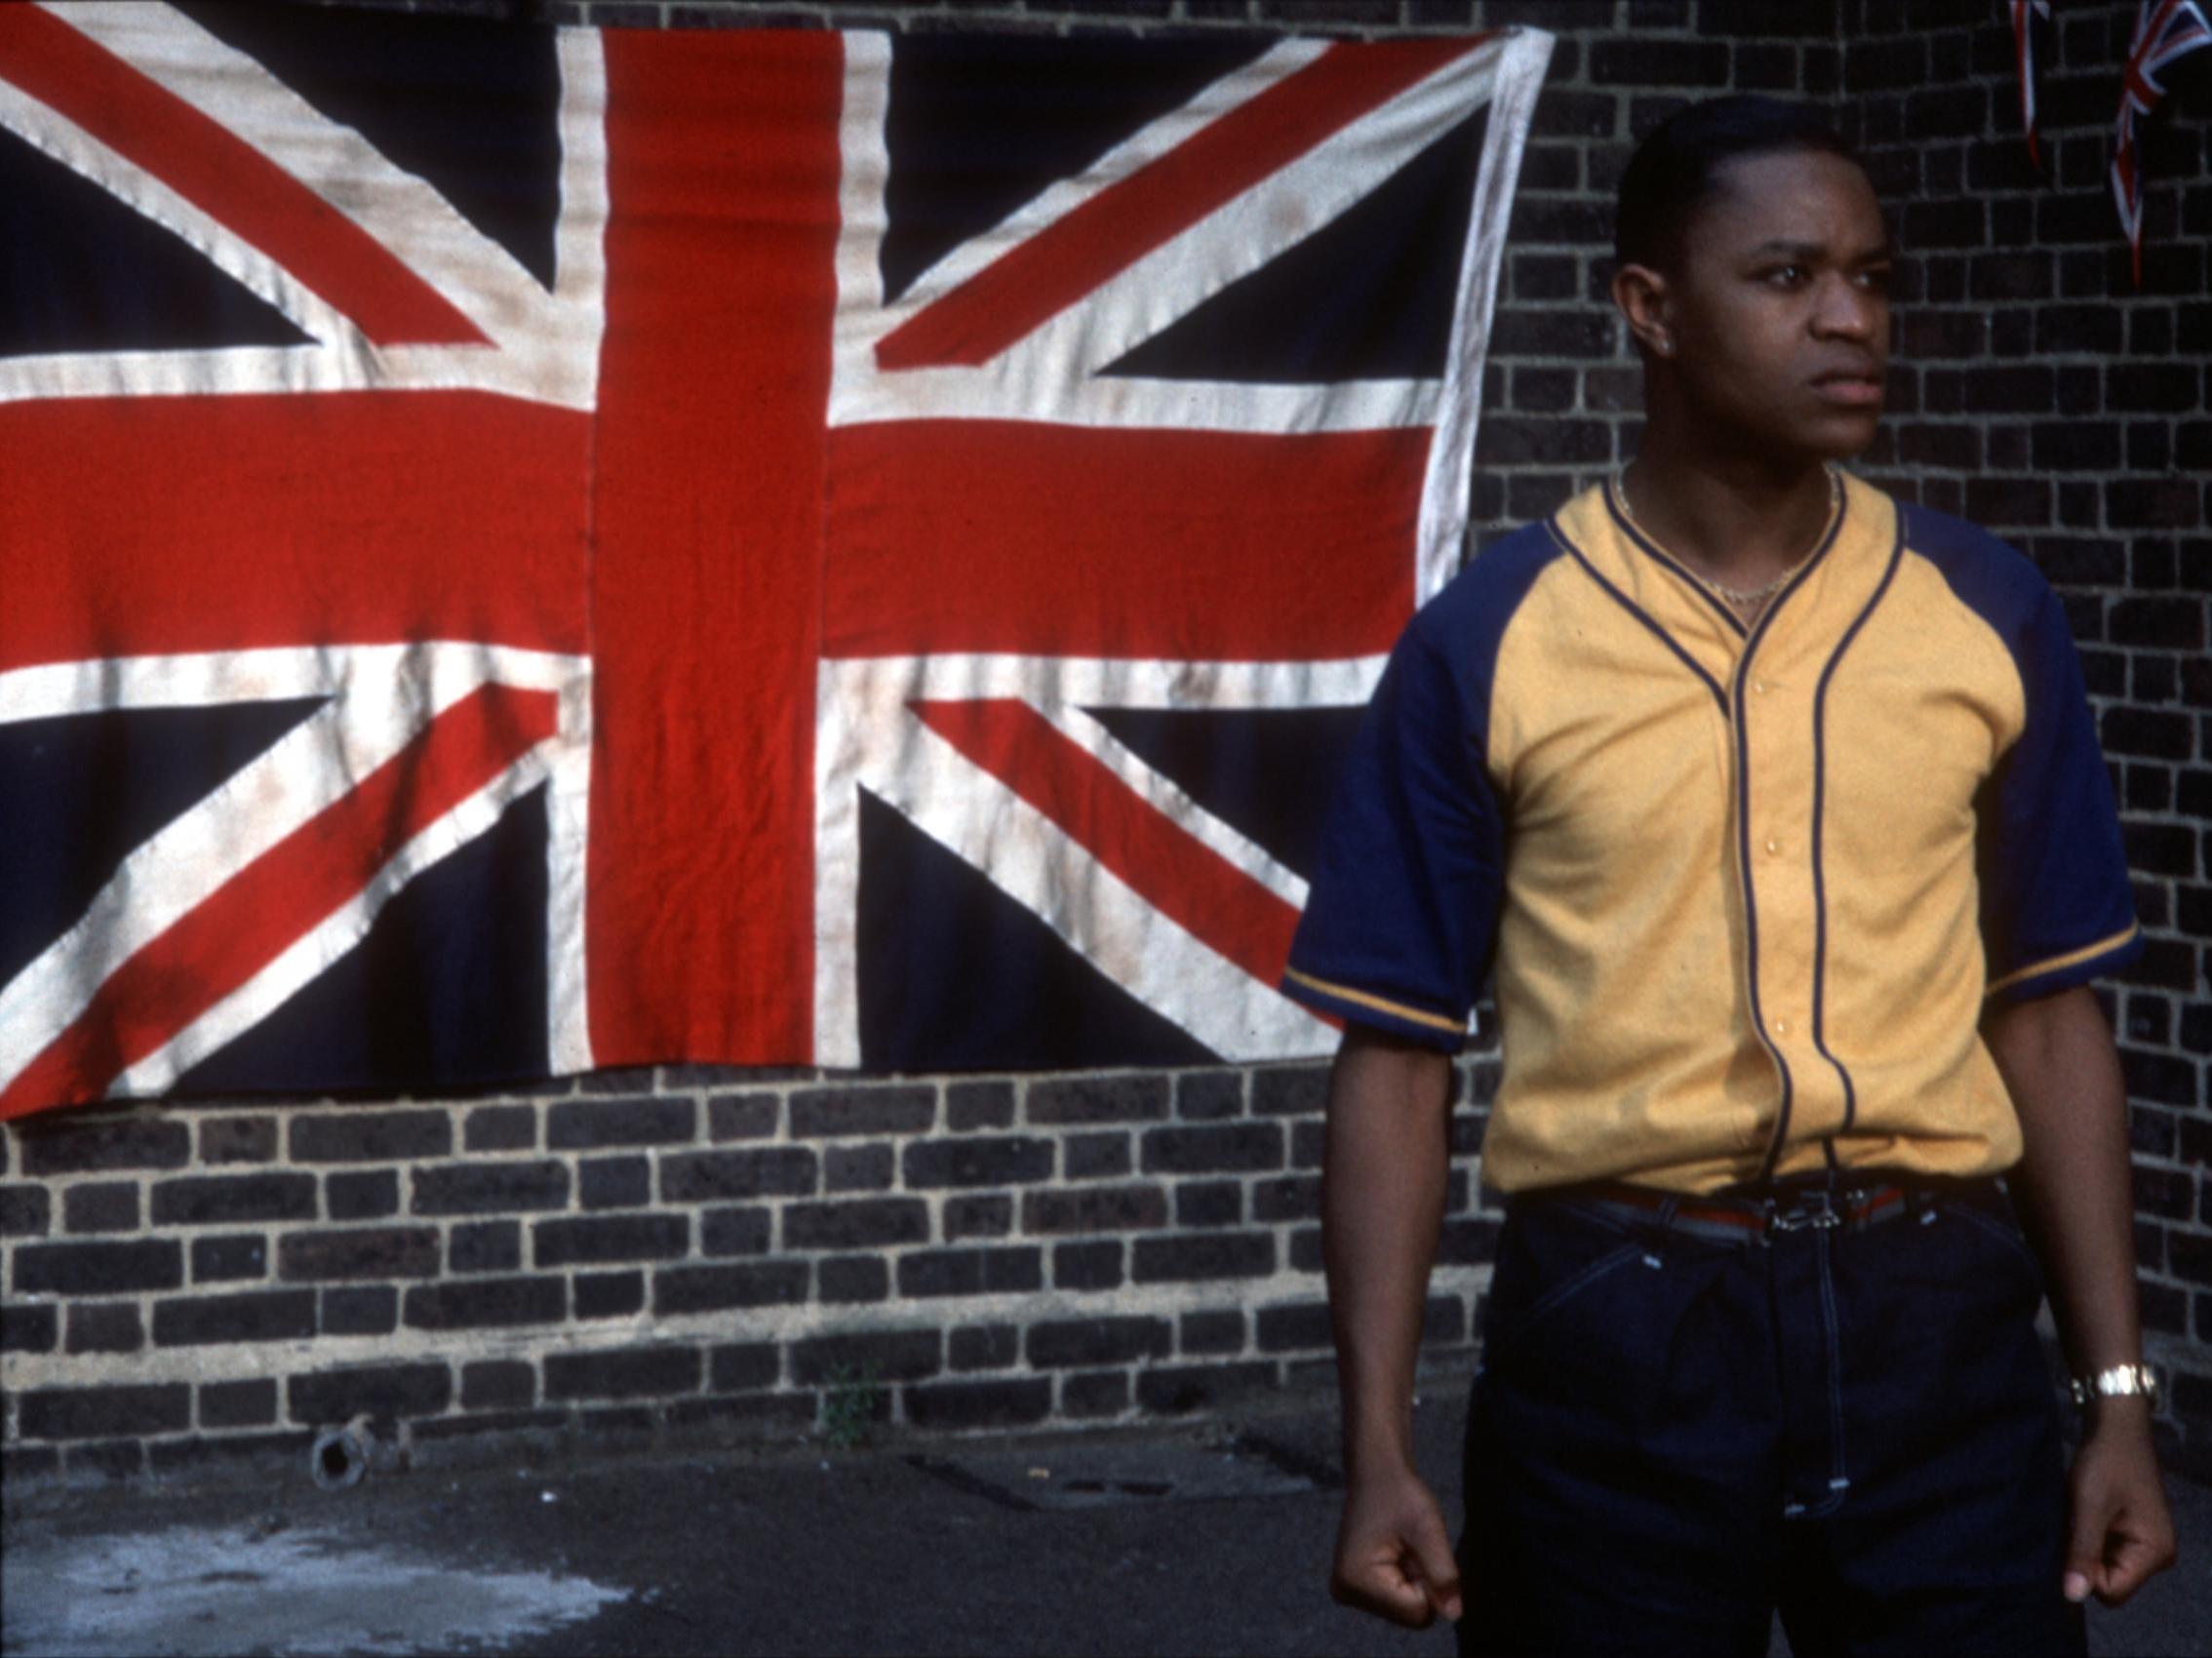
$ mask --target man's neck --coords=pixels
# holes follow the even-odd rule
[[[1625,494],[1631,511],[1642,532],[1695,572],[1731,587],[1755,589],[1801,562],[1826,527],[1831,505],[1831,486],[1825,464],[1816,456],[1778,464],[1763,457],[1698,453],[1648,428],[1638,456],[1624,475]]]

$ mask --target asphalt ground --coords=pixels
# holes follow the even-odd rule
[[[9,1492],[0,1558],[0,1648],[9,1654],[673,1653],[1448,1653],[1448,1629],[1407,1634],[1331,1604],[1324,1580],[1340,1496],[1332,1404],[1308,1398],[1204,1424],[1014,1438],[897,1440],[833,1452],[810,1441],[669,1455],[374,1473],[350,1491],[318,1490],[302,1463],[229,1474],[223,1482]],[[2176,1476],[2168,1481],[2184,1536],[2184,1561],[2117,1612],[2092,1611],[2092,1651],[2106,1654],[2212,1654],[2212,1489]],[[1416,1413],[1422,1466],[1455,1515],[1463,1401],[1456,1391],[1424,1399]]]

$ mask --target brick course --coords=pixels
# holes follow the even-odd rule
[[[0,1307],[9,1475],[197,1468],[224,1455],[299,1454],[308,1431],[366,1411],[426,1447],[547,1432],[804,1431],[839,1388],[869,1388],[878,1418],[947,1431],[1210,1410],[1331,1374],[1317,1223],[1325,1063],[1048,1076],[863,1079],[693,1065],[637,1068],[451,1102],[222,1102],[213,1111],[97,1105],[11,1126],[0,1137]],[[1490,0],[975,5],[951,13],[888,1],[871,18],[889,25],[1191,31],[1337,25],[1355,35],[1538,20],[1559,36],[1516,198],[1486,372],[1473,501],[1477,548],[1553,506],[1634,453],[1639,376],[1605,298],[1612,187],[1637,136],[1684,99],[1732,86],[1833,99],[1886,196],[1902,250],[1891,421],[1863,470],[1891,492],[1979,519],[2035,560],[2067,602],[2120,792],[2150,953],[2107,997],[2130,1085],[2141,1274],[2152,1359],[2174,1380],[2161,1431],[2212,1459],[2212,677],[2210,303],[2205,293],[2212,115],[2203,75],[2186,71],[2152,126],[2146,286],[2133,289],[2102,173],[2131,0],[2074,0],[2041,41],[2045,177],[2024,161],[2002,15],[1976,0],[1705,0],[1519,8]],[[1476,1180],[1496,1064],[1486,1037],[1457,1070],[1450,1192],[1423,1336],[1432,1363],[1464,1370],[1499,1225]],[[813,0],[712,6],[552,7],[566,21],[828,20]]]

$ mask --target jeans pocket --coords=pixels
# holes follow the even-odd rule
[[[1556,1210],[1523,1227],[1517,1253],[1503,1249],[1482,1334],[1481,1362],[1485,1369],[1505,1360],[1532,1334],[1626,1266],[1646,1256],[1646,1244],[1605,1225],[1555,1226]]]
[[[1936,1204],[1937,1211],[1963,1224],[1969,1235],[1982,1240],[2017,1272],[2024,1286],[2039,1301],[2045,1290],[2042,1262],[2010,1213],[2001,1213],[1965,1200],[1946,1198]]]

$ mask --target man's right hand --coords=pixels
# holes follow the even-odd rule
[[[1414,1471],[1406,1467],[1382,1475],[1352,1480],[1340,1523],[1330,1588],[1335,1600],[1413,1629],[1427,1628],[1439,1614],[1455,1622],[1462,1614],[1462,1589],[1443,1516],[1434,1494]]]

